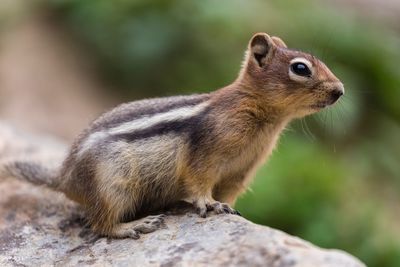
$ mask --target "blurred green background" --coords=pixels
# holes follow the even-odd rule
[[[345,84],[346,94],[337,105],[311,117],[292,123],[281,138],[279,146],[267,164],[260,169],[250,191],[239,199],[236,208],[249,220],[283,230],[323,247],[343,249],[358,257],[369,266],[400,266],[400,66],[400,1],[269,1],[221,0],[217,1],[157,0],[99,0],[95,1],[73,0],[48,0],[16,5],[3,10],[0,30],[7,32],[30,16],[39,17],[74,44],[80,52],[80,56],[89,62],[88,73],[95,74],[100,85],[96,94],[122,102],[147,97],[212,91],[235,80],[249,38],[256,32],[263,31],[280,37],[291,47],[312,53],[322,59]]]

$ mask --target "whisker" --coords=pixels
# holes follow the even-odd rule
[[[312,141],[315,141],[316,139],[315,135],[312,133],[307,123],[307,118],[305,117],[304,119],[305,127],[310,136]]]
[[[303,124],[303,118],[300,119],[300,123],[302,130],[302,131],[305,135],[306,136],[308,137],[306,132],[305,131]]]
[[[330,126],[331,124],[330,132],[333,132],[334,127],[333,118],[333,112],[334,111],[330,110]]]

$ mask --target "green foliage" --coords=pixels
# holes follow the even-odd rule
[[[324,247],[339,247],[361,258],[371,266],[397,266],[400,262],[398,256],[400,243],[398,238],[393,238],[382,225],[382,220],[390,210],[385,210],[386,202],[381,200],[378,192],[373,192],[374,180],[369,181],[359,172],[374,169],[363,165],[372,162],[361,157],[349,161],[347,157],[325,148],[315,141],[305,140],[292,133],[284,137],[279,148],[275,153],[270,162],[259,171],[251,190],[240,199],[236,206],[244,216],[255,222],[278,228],[299,236]]]
[[[237,204],[237,208],[248,218],[258,223],[269,225],[302,237],[322,246],[342,248],[358,256],[370,266],[400,266],[400,233],[398,225],[400,181],[400,148],[398,140],[400,133],[400,67],[400,41],[399,34],[378,22],[371,22],[344,9],[339,10],[316,1],[266,1],[222,0],[218,1],[156,0],[120,0],[116,1],[50,0],[51,5],[81,42],[85,44],[91,57],[97,61],[108,81],[121,89],[118,94],[134,98],[206,91],[225,85],[235,78],[248,40],[254,32],[263,31],[282,37],[289,46],[309,51],[321,58],[345,82],[346,96],[336,107],[303,122],[293,124],[294,131],[286,134],[270,162],[259,171],[251,192],[247,193]]]

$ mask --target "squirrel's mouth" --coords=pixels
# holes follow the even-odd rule
[[[312,109],[322,109],[329,105],[334,104],[332,103],[324,102],[320,102],[315,104],[314,104],[310,106]]]
[[[337,102],[339,98],[338,97],[336,98],[330,98],[329,100],[318,102],[317,103],[310,106],[313,109],[322,109],[328,106],[332,105]]]

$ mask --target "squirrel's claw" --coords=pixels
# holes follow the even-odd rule
[[[240,215],[240,213],[234,209],[230,207],[230,205],[226,203],[216,202],[212,204],[211,203],[212,208],[217,214],[221,214],[225,213],[226,214],[231,214]]]

